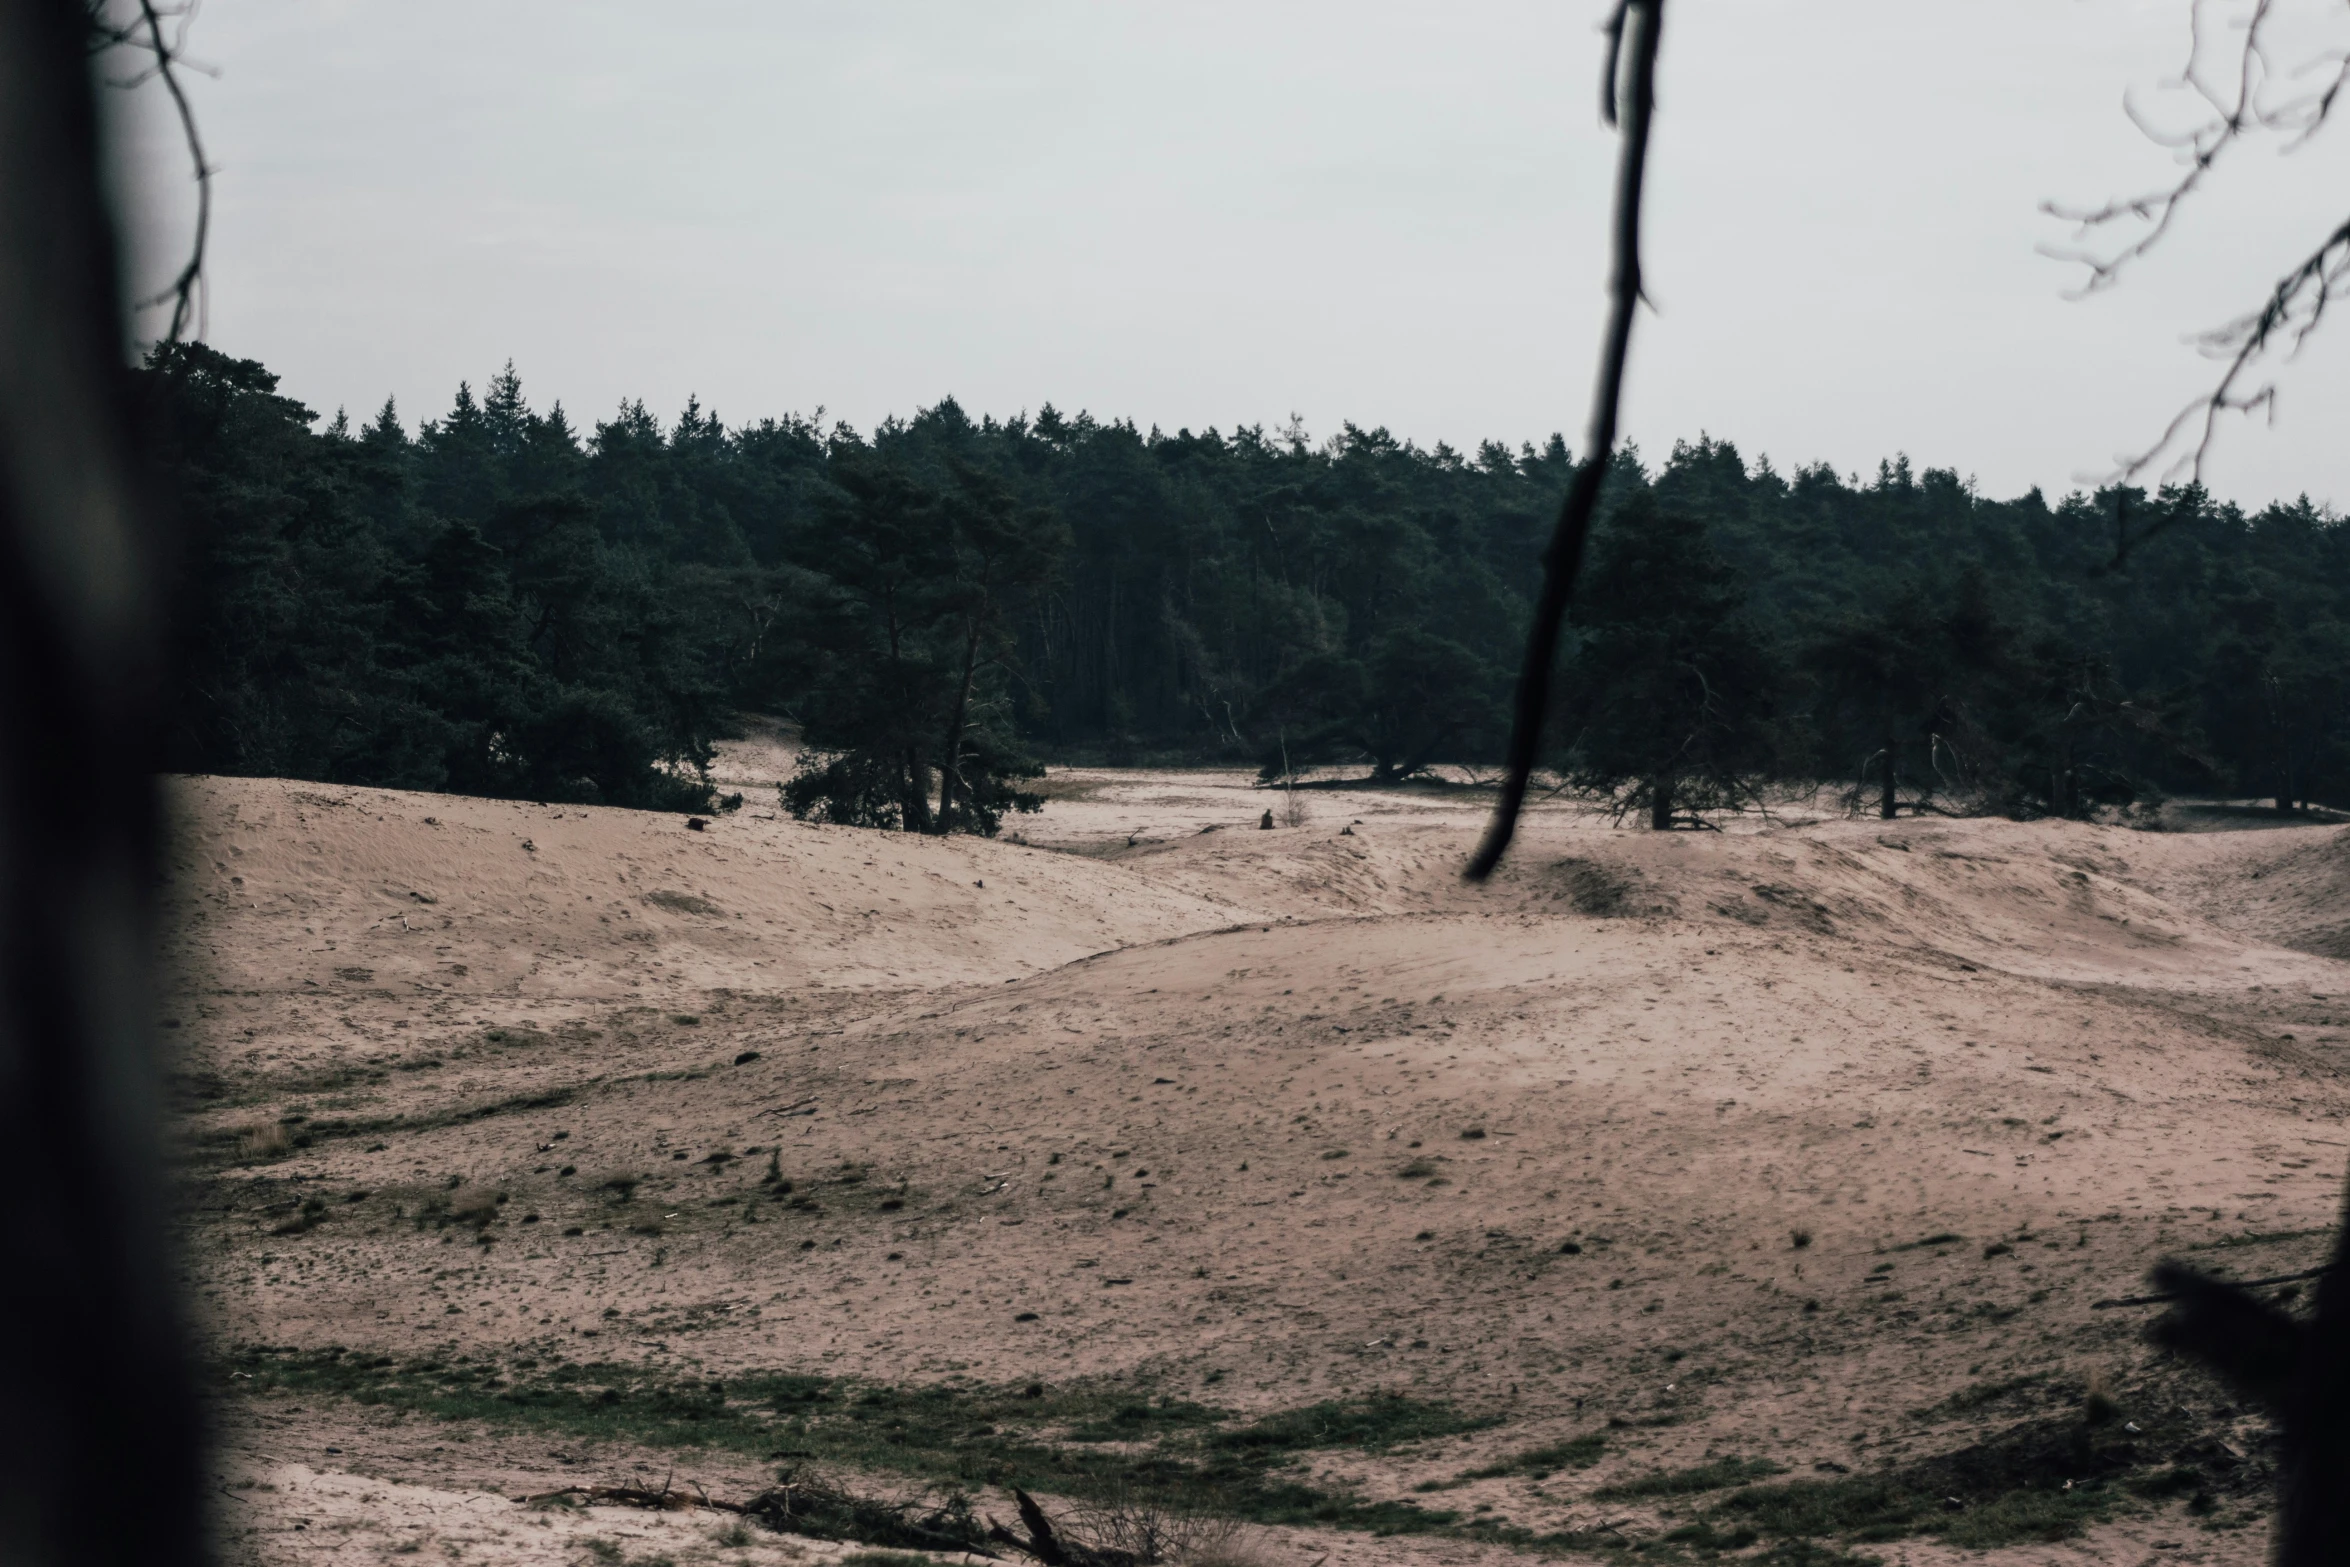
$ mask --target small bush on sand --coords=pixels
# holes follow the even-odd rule
[[[2082,1410],[2084,1422],[2092,1426],[2108,1424],[2119,1416],[2119,1406],[2114,1396],[2109,1374],[2103,1367],[2090,1369],[2086,1378]]]
[[[642,1184],[643,1176],[631,1173],[617,1173],[607,1177],[599,1183],[599,1189],[611,1193],[611,1200],[616,1203],[627,1203],[632,1199],[638,1186]]]
[[[1032,1507],[1054,1535],[1053,1548],[1073,1564],[1131,1564],[1135,1567],[1252,1567],[1267,1560],[1245,1523],[1208,1510],[1213,1497],[1182,1489],[1171,1491],[1115,1487],[1098,1499],[1061,1514],[1048,1514],[1030,1498],[1023,1498],[1023,1525],[1034,1533],[1038,1519],[1029,1515]]]

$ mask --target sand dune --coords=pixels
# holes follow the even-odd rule
[[[1539,1529],[1589,1525],[1594,1486],[1732,1451],[1795,1466],[1901,1463],[2011,1423],[2097,1367],[2242,1444],[2251,1429],[2137,1343],[2138,1314],[2092,1310],[2164,1251],[2198,1246],[2257,1267],[2305,1266],[2340,1191],[2350,988],[2337,909],[2350,854],[2334,828],[2176,836],[2070,824],[1818,821],[1721,834],[1632,833],[1565,809],[1541,813],[1493,886],[1458,881],[1479,802],[1456,795],[1318,794],[1306,827],[1258,830],[1264,796],[1231,776],[1074,774],[1022,843],[930,842],[736,814],[691,833],[679,819],[234,779],[181,787],[188,1137],[204,1186],[191,1246],[213,1333],[225,1343],[629,1361],[666,1375],[788,1370],[924,1383],[1114,1382],[1246,1414],[1379,1389],[1443,1401],[1499,1424],[1386,1455],[1310,1459],[1321,1481],[1404,1498],[1423,1482]],[[1605,1458],[1571,1479],[1454,1478],[1495,1453],[1568,1437],[1614,1419]],[[385,1428],[368,1438],[374,1473],[459,1486],[462,1467]],[[449,1191],[500,1194],[476,1246],[416,1220]],[[1402,1560],[1428,1546],[1350,1538],[1337,1560]],[[2089,1537],[2120,1554],[2167,1525],[2153,1514]],[[2033,1392],[1912,1416],[2000,1378]],[[2259,1531],[2239,1528],[2193,1548],[2249,1560]],[[272,1233],[309,1193],[333,1203],[293,1238]],[[561,1474],[566,1465],[498,1448],[499,1463]]]
[[[2163,845],[2167,853],[2156,862],[2156,883],[2167,895],[2234,931],[2266,943],[2337,959],[2350,957],[2350,827],[2287,828],[2201,835]]]
[[[695,831],[679,816],[573,806],[557,807],[264,780],[204,780],[182,784],[175,875],[185,944],[220,982],[246,988],[322,987],[362,969],[373,987],[426,998],[523,997],[554,1002],[608,1003],[651,992],[964,983],[1038,971],[1096,952],[1235,922],[1259,911],[1150,884],[1077,857],[1041,855],[977,838],[934,839],[800,824],[758,810],[717,817]]]

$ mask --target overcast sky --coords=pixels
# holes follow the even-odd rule
[[[976,414],[1058,407],[1177,429],[1303,419],[1317,438],[1350,420],[1429,443],[1567,436],[1579,446],[1599,325],[1612,141],[1596,119],[1600,5],[1591,0],[1177,4],[731,0],[205,0],[188,49],[218,74],[193,88],[218,175],[208,339],[279,371],[291,396],[363,417],[393,393],[412,426],[512,358],[535,405],[560,400],[582,426],[636,396],[667,418],[693,393],[731,422],[820,407],[863,428],[952,394]],[[2037,207],[2156,185],[2170,165],[2122,116],[2125,90],[2158,109],[2185,50],[2187,0],[1673,0],[1664,48],[1648,242],[1655,311],[1637,329],[1626,429],[1652,458],[1705,431],[1778,462],[1866,470],[1894,452],[1976,477],[1988,494],[2071,489],[2151,438],[2212,374],[2182,338],[2239,312],[2343,214],[2350,128],[2287,158],[2253,147],[2118,293],[2069,302],[2077,274],[2035,250],[2065,236]],[[2228,427],[2210,470],[2215,490],[2252,503],[2294,493],[2350,504],[2350,318],[2291,368],[2276,423]],[[142,271],[163,276],[188,209],[151,92],[121,135],[142,209]]]

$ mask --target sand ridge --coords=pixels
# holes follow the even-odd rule
[[[196,780],[178,785],[174,918],[186,956],[220,988],[324,988],[333,978],[442,999],[503,996],[589,1005],[713,989],[956,984],[1036,971],[1094,952],[1234,922],[1258,911],[1154,886],[1075,857],[1039,855],[982,839],[931,839],[779,821],[771,809],[717,817],[695,832],[677,815],[348,789],[271,780]]]

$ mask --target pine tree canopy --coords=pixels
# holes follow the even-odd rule
[[[159,467],[185,535],[168,753],[171,767],[657,808],[707,809],[712,746],[753,713],[793,723],[810,749],[783,802],[810,818],[911,830],[989,832],[1035,804],[1036,759],[1215,762],[1397,782],[1495,762],[1549,523],[1574,467],[1565,444],[1428,448],[1354,424],[1316,445],[1301,427],[1162,432],[1045,406],[1032,417],[974,417],[951,399],[867,433],[791,417],[732,427],[694,401],[668,427],[637,401],[585,429],[532,407],[511,364],[413,427],[390,400],[355,430],[286,399],[265,367],[195,343],[158,350],[141,370]],[[1775,781],[1835,782],[1863,809],[2077,814],[2168,788],[2350,806],[2350,533],[2306,499],[2248,512],[2191,489],[1988,500],[1954,472],[1889,458],[1870,479],[1748,461],[1730,444],[1700,437],[1651,467],[1636,450],[1617,455],[1560,663],[1549,764],[1562,778],[1660,826],[1699,820]],[[2118,513],[2144,543],[2115,563]]]

